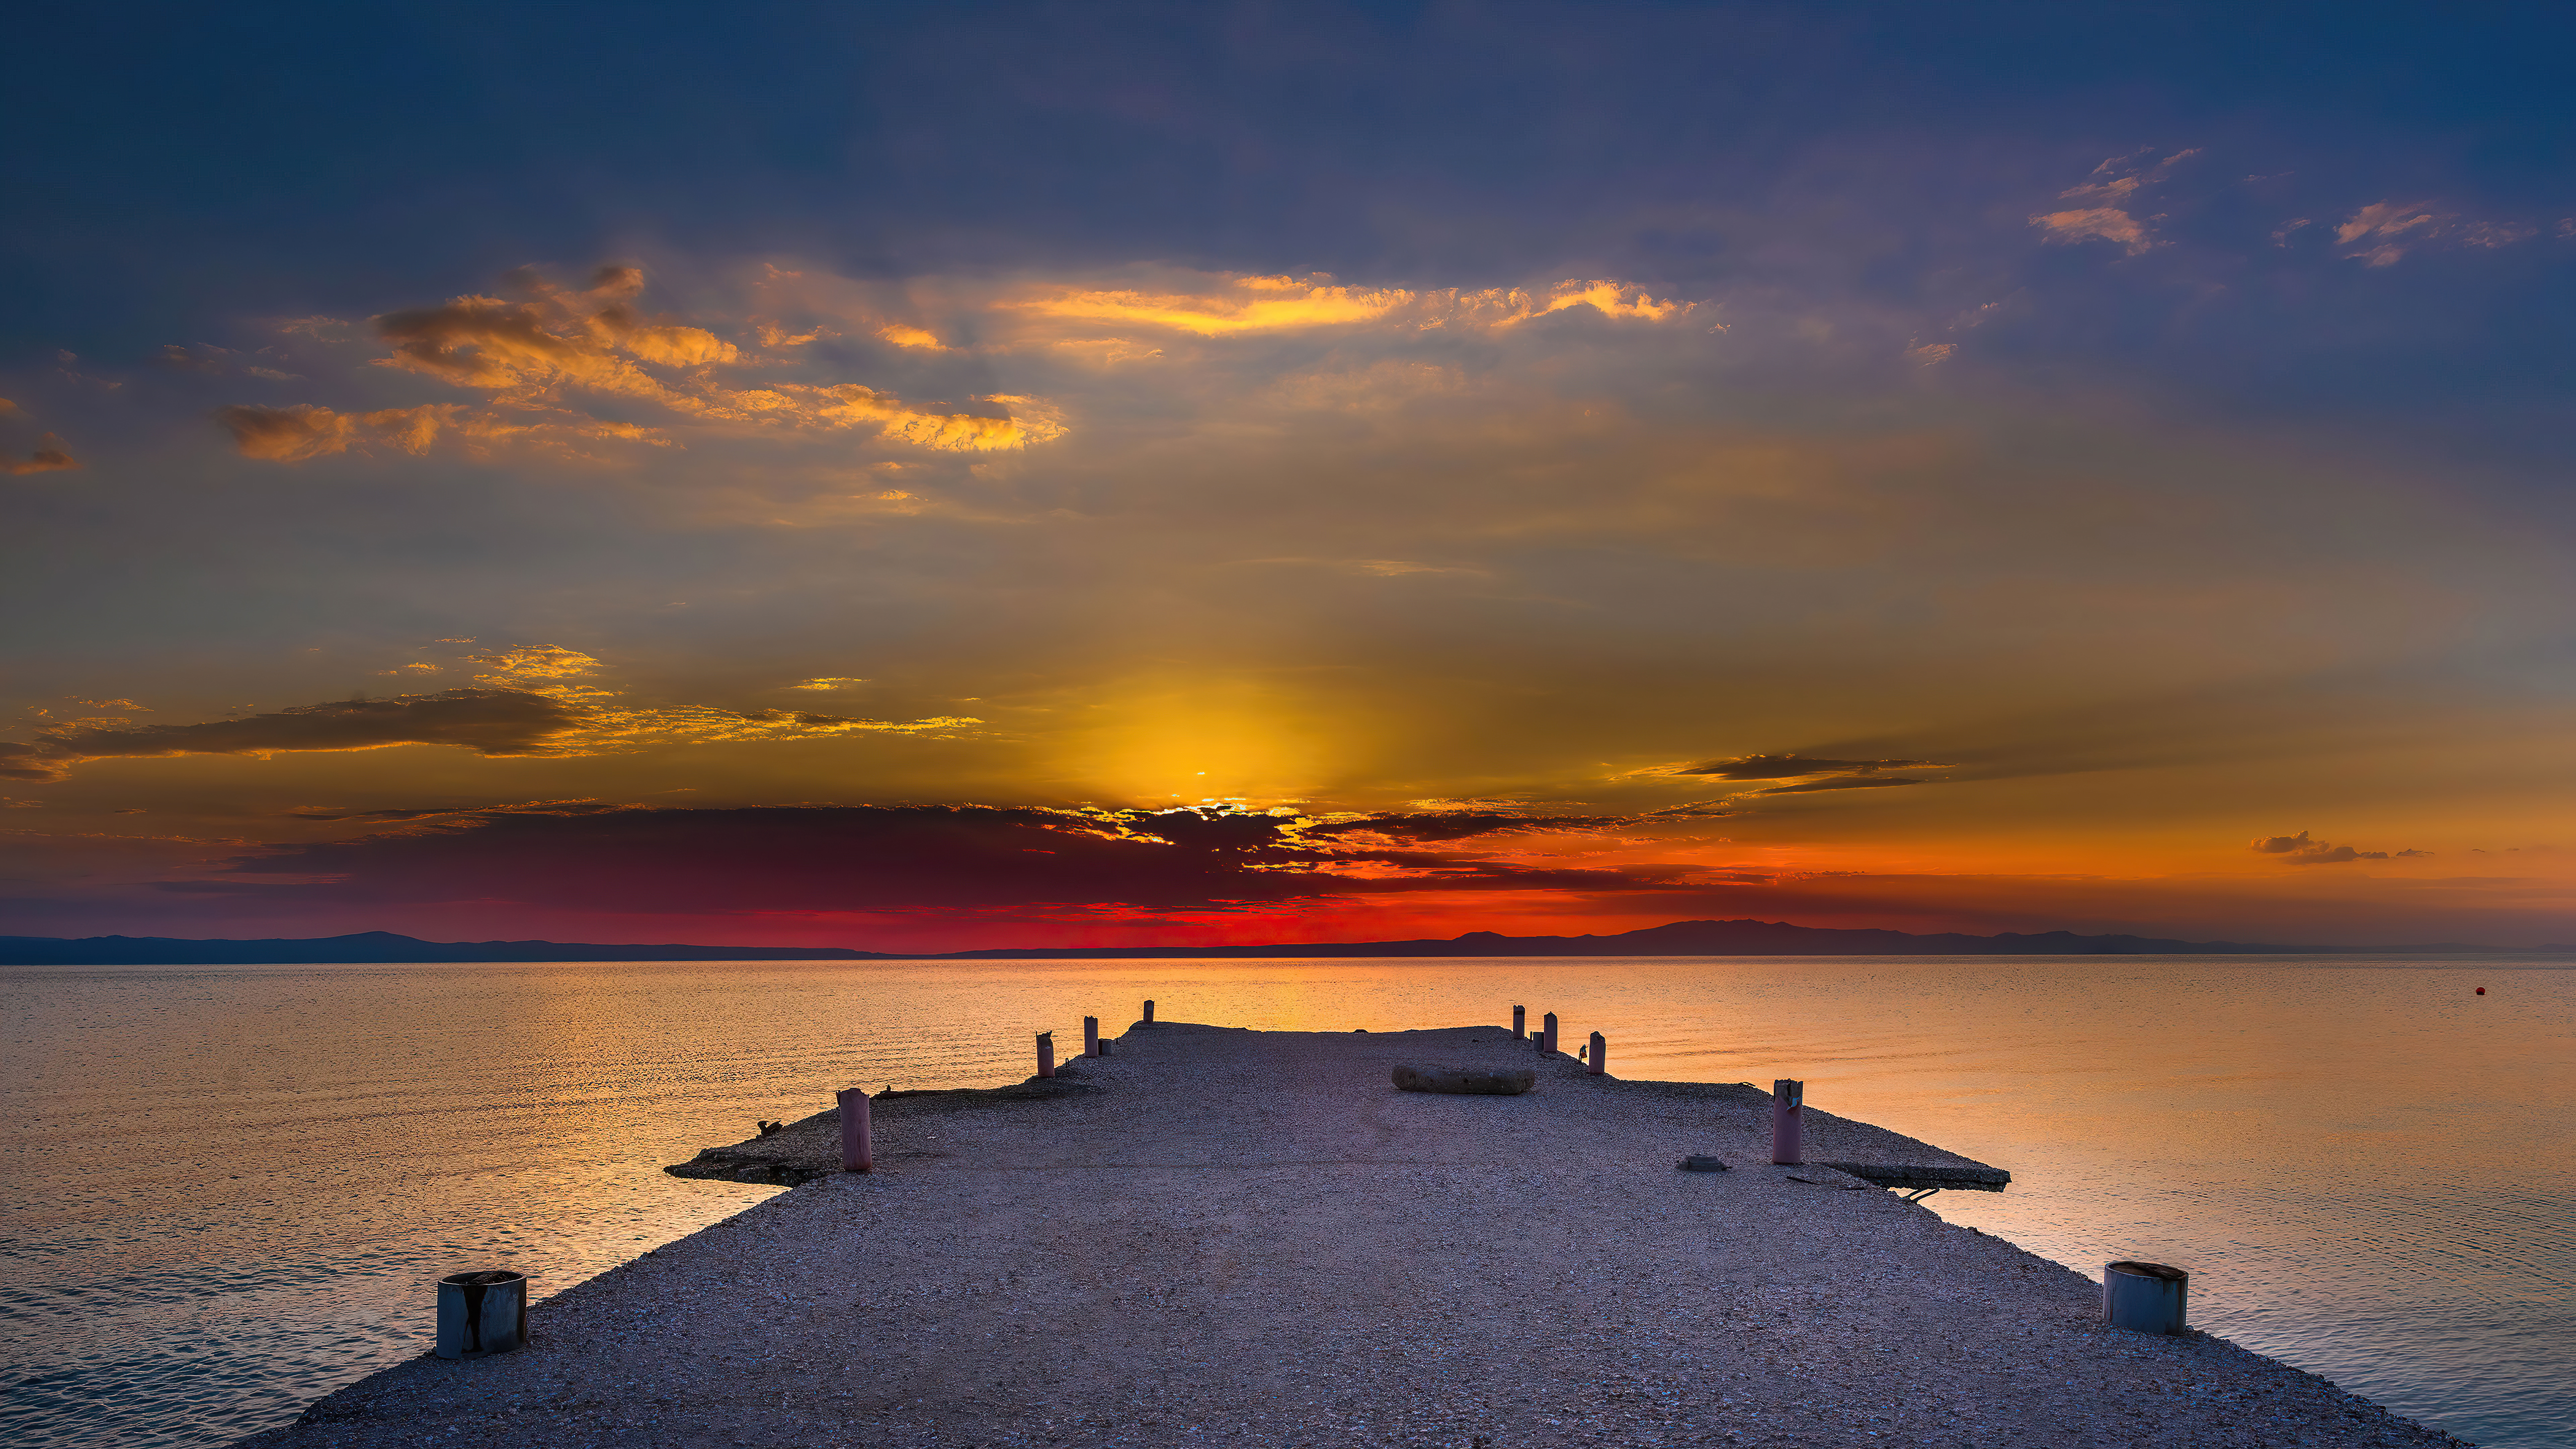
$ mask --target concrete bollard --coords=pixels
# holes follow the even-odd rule
[[[1054,1052],[1051,1032],[1036,1033],[1037,1076],[1041,1078],[1052,1078],[1055,1074]]]
[[[1100,1053],[1100,1038],[1098,1018],[1087,1015],[1083,1020],[1084,1038],[1084,1048],[1083,1055],[1087,1057],[1098,1057]]]
[[[864,1173],[873,1171],[870,1098],[862,1088],[843,1089],[836,1094],[840,1112],[842,1171]]]
[[[1775,1080],[1773,1091],[1773,1163],[1780,1165],[1802,1165],[1802,1128],[1803,1082],[1791,1079]]]
[[[1516,1004],[1512,1009],[1512,1035],[1517,1039],[1524,1038],[1526,1034],[1526,1008]]]
[[[1559,1026],[1556,1014],[1551,1012],[1544,1015],[1541,1051],[1554,1055],[1558,1050],[1558,1038]]]
[[[2107,1264],[2104,1272],[2103,1299],[2105,1320],[2111,1327],[2158,1334],[2178,1334],[2185,1331],[2188,1272],[2168,1266],[2135,1261],[2120,1261]]]
[[[1606,1040],[1602,1034],[1596,1031],[1589,1036],[1588,1075],[1605,1075]]]
[[[438,1281],[435,1356],[452,1360],[515,1350],[526,1341],[526,1278],[517,1272],[501,1270],[453,1274]]]
[[[1154,1023],[1155,1003],[1152,999],[1148,999],[1143,1002],[1143,1013],[1142,1020],[1144,1024],[1150,1025]]]

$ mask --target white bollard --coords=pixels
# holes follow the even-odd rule
[[[2105,1321],[2112,1327],[2158,1334],[2178,1334],[2185,1331],[2188,1272],[2164,1265],[2133,1261],[2118,1261],[2105,1265],[2103,1295]]]
[[[1777,1079],[1773,1089],[1773,1145],[1772,1162],[1777,1165],[1803,1165],[1803,1082],[1795,1079]]]
[[[840,1090],[836,1095],[840,1116],[842,1167],[843,1172],[869,1173],[873,1171],[872,1128],[869,1095],[859,1088]]]

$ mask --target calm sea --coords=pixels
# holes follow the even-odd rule
[[[1506,1023],[1511,1004],[1558,1013],[1569,1040],[1604,1031],[1616,1075],[1690,1081],[1806,1079],[1810,1105],[1894,1128],[2014,1171],[2008,1193],[1942,1192],[1928,1206],[2082,1270],[2134,1256],[2191,1268],[2195,1322],[2482,1445],[2533,1449],[2576,1442],[2576,967],[2491,961],[2082,957],[439,966],[12,969],[0,973],[0,1440],[13,1445],[209,1445],[291,1418],[308,1399],[427,1346],[434,1277],[465,1268],[517,1267],[545,1294],[749,1206],[773,1189],[670,1179],[662,1165],[827,1106],[832,1087],[978,1085],[1024,1077],[1032,1030],[1077,1042],[1084,1013],[1120,1031],[1150,996],[1162,1018],[1296,1030]]]

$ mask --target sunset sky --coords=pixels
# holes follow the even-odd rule
[[[2543,7],[1405,5],[57,7],[13,21],[0,342],[0,934],[304,936],[383,928],[427,937],[953,948],[1605,931],[1709,916],[1978,932],[2059,928],[2323,944],[2576,942],[2570,461],[2576,461],[2576,133],[2565,12]]]

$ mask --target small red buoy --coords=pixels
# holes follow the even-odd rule
[[[2486,994],[2485,988],[2481,986],[2475,989],[2475,994],[2480,995]]]

